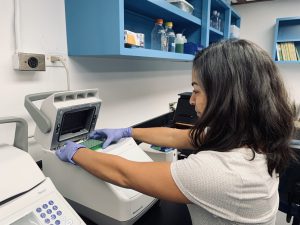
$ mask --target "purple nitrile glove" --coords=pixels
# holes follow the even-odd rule
[[[114,129],[99,129],[92,132],[89,136],[90,139],[101,139],[106,138],[105,142],[103,144],[102,148],[106,148],[108,146],[113,142],[116,142],[122,138],[129,137],[133,136],[132,135],[132,128],[130,127],[126,128]]]
[[[82,148],[86,148],[86,147],[82,145],[71,141],[67,141],[63,147],[57,150],[56,150],[55,154],[57,155],[60,160],[74,164],[76,163],[72,160],[72,159],[74,155],[77,151],[78,149]]]

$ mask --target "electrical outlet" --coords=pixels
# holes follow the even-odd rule
[[[67,57],[65,55],[57,54],[48,54],[50,55],[46,55],[46,67],[64,67],[63,63],[59,61],[52,62],[51,60],[51,56],[53,56],[61,58],[61,59],[65,64],[67,61]]]
[[[22,71],[44,71],[46,70],[45,65],[45,55],[43,54],[27,53],[17,52],[13,57],[13,65],[14,69]]]

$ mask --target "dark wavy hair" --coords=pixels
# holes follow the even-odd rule
[[[272,172],[281,173],[288,164],[289,161],[294,158],[293,151],[289,148],[289,144],[293,131],[293,115],[291,105],[289,101],[287,93],[276,66],[269,55],[262,49],[255,44],[245,40],[235,40],[234,39],[221,41],[211,45],[197,54],[194,59],[193,64],[193,71],[196,75],[196,79],[202,84],[207,96],[207,105],[202,115],[191,130],[190,135],[194,146],[197,152],[205,150],[212,150],[222,152],[226,152],[238,147],[247,146],[252,149],[254,158],[256,153],[262,153],[266,155],[267,159],[268,172],[272,177]],[[206,135],[201,135],[204,131],[207,126]]]

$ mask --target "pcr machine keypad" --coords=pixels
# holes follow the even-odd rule
[[[54,202],[54,201],[51,200],[46,203],[42,204],[41,206],[36,208],[36,212],[39,216],[44,222],[45,224],[54,225],[60,225],[62,221],[62,217],[61,219],[63,213],[62,212]]]

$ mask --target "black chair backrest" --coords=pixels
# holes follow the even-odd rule
[[[298,150],[298,148],[293,148],[295,151],[299,159],[299,162],[292,162],[284,173],[281,175],[280,180],[279,189],[280,199],[283,200],[288,200],[287,198],[287,194],[291,192],[294,188],[297,183],[299,183],[300,185],[300,145]]]
[[[287,214],[287,222],[291,222],[290,221],[293,216],[297,221],[300,217],[300,204],[300,145],[298,149],[298,147],[292,148],[294,149],[299,160],[298,162],[292,162],[287,169],[280,177],[279,189],[279,193],[280,201],[279,210]],[[292,223],[294,224],[298,224],[298,222],[296,223]]]

